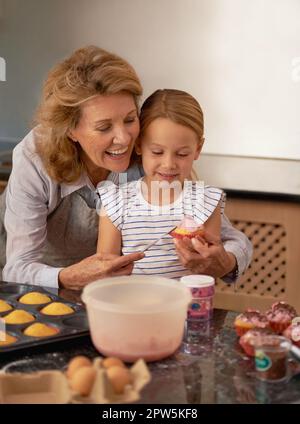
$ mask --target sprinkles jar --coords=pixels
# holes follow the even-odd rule
[[[206,275],[191,275],[182,277],[180,281],[191,291],[192,299],[188,307],[188,319],[206,321],[211,319],[213,314],[213,304],[214,286],[215,282],[213,277]]]

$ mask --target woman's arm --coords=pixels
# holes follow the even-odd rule
[[[219,203],[215,209],[212,214],[203,225],[205,230],[209,233],[215,236],[220,238],[221,230],[221,208],[220,201]]]
[[[65,268],[48,266],[42,263],[42,252],[46,242],[47,232],[47,216],[54,209],[57,202],[55,195],[57,191],[56,184],[47,175],[33,151],[29,150],[23,140],[16,148],[13,155],[13,166],[6,192],[6,201],[5,224],[7,233],[6,254],[7,258],[3,273],[3,280],[9,282],[26,283],[57,288],[61,287],[75,289],[81,289],[90,282],[105,276],[127,275],[131,273],[134,261],[141,259],[144,255],[140,253],[136,253],[119,258],[106,254],[97,254],[86,258],[79,262]],[[33,133],[29,133],[27,141],[32,142]]]
[[[99,227],[97,249],[97,253],[107,253],[112,254],[121,255],[121,232],[115,227],[110,219],[105,212],[105,209],[102,207],[100,212]]]

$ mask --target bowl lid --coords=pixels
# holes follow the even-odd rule
[[[214,286],[215,282],[214,278],[212,276],[204,275],[190,275],[182,277],[180,281],[187,287],[191,288],[192,287],[202,288]]]
[[[98,280],[85,286],[81,297],[84,303],[101,309],[106,311],[132,313],[130,314],[141,313],[150,313],[162,311],[172,310],[177,308],[186,307],[191,300],[191,294],[187,287],[183,286],[180,281],[175,280],[162,277],[133,275],[133,276],[112,277]]]

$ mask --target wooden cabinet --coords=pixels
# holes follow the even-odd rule
[[[247,307],[265,310],[275,301],[284,300],[293,305],[300,315],[300,198],[293,201],[266,200],[238,198],[232,198],[228,195],[226,209],[227,215],[235,226],[246,234],[252,242],[254,248],[253,257],[250,267],[239,279],[235,287],[218,280],[216,286],[215,307],[238,311],[244,311]]]

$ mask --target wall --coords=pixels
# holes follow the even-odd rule
[[[37,103],[42,80],[50,66],[79,46],[94,43],[116,52],[128,59],[135,67],[140,75],[147,95],[159,87],[175,87],[189,91],[199,100],[205,112],[206,122],[206,137],[205,152],[251,156],[300,159],[300,60],[299,30],[300,12],[300,1],[294,0],[180,0],[2,0],[2,18],[0,15],[0,56],[5,58],[7,65],[7,82],[0,82],[0,139],[20,139],[28,130],[33,111]]]

